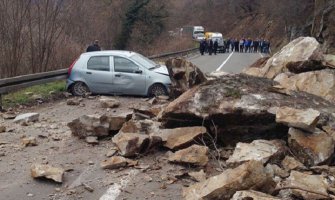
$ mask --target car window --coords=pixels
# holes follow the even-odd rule
[[[87,69],[101,71],[110,71],[110,60],[109,56],[95,56],[90,58],[87,64]]]
[[[155,67],[157,64],[153,61],[147,58],[140,54],[136,54],[138,53],[135,54],[132,56],[131,57],[134,61],[149,69]]]
[[[116,72],[120,72],[133,73],[137,70],[139,70],[139,66],[135,64],[135,63],[128,59],[121,57],[116,57],[118,56],[114,57],[114,71]]]

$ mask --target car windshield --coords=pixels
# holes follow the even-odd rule
[[[131,58],[135,61],[148,69],[152,69],[158,66],[157,65],[154,61],[153,61],[140,54],[137,54],[137,53],[133,55],[129,58]]]

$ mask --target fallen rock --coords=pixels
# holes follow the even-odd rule
[[[330,101],[334,101],[335,99],[335,70],[327,69],[325,70],[315,71],[303,73],[292,76],[286,78],[282,78],[279,82],[281,86],[289,90],[301,91],[316,95],[324,98]]]
[[[120,106],[120,101],[116,99],[107,97],[101,97],[99,100],[100,103],[103,108],[116,108]]]
[[[258,161],[251,161],[238,166],[237,168],[225,170],[222,174],[212,177],[206,180],[199,183],[194,184],[187,188],[184,188],[183,192],[183,196],[186,200],[205,199],[230,199],[234,195],[236,191],[253,189],[254,190],[262,189],[265,185],[272,181],[270,177],[267,175],[262,163]]]
[[[15,119],[17,115],[13,113],[6,113],[2,115],[3,118],[7,120],[11,119]]]
[[[335,68],[335,55],[327,54],[325,54],[324,57],[324,61],[326,66],[328,66],[332,68]]]
[[[246,74],[269,78],[271,79],[275,78],[278,74],[289,71],[291,72],[298,73],[323,69],[324,67],[322,64],[323,59],[323,55],[322,50],[320,45],[315,38],[309,37],[300,37],[292,41],[278,52],[271,57],[262,68],[250,68],[245,71]]]
[[[245,191],[237,191],[231,199],[232,200],[281,200],[280,198],[274,197],[270,195],[260,192],[252,190],[249,190]]]
[[[21,141],[21,142],[24,147],[31,146],[36,146],[38,145],[37,141],[35,137],[24,137],[26,138],[22,138]]]
[[[68,104],[66,105],[77,106],[75,105],[80,105],[81,100],[77,99],[67,99],[66,103]]]
[[[282,188],[289,189],[293,195],[299,198],[307,199],[310,200],[327,199],[331,199],[327,192],[327,190],[328,186],[326,181],[322,176],[318,175],[312,175],[296,171],[292,171],[289,178],[284,181],[279,187],[278,190]]]
[[[6,127],[4,126],[0,126],[0,133],[6,132]]]
[[[150,143],[150,137],[147,135],[136,133],[126,133],[120,132],[112,138],[113,143],[118,147],[119,151],[122,156],[129,157],[134,156],[140,153],[143,153],[148,147]]]
[[[25,122],[23,123],[35,122],[39,120],[39,113],[25,113],[27,114],[22,114],[15,117],[14,122],[15,123],[21,123]]]
[[[266,167],[265,167],[268,174],[272,174],[274,178],[276,176],[277,176],[281,178],[285,178],[289,177],[290,173],[289,172],[282,169],[277,165],[275,164],[267,164]]]
[[[301,110],[287,107],[282,107],[277,110],[276,115],[276,122],[278,123],[282,123],[290,127],[292,127],[302,129],[308,131],[314,131],[320,116],[320,112],[316,110],[312,109]]]
[[[188,172],[188,175],[194,179],[195,181],[200,182],[205,181],[206,179],[206,174],[203,169],[197,172]]]
[[[194,86],[202,83],[206,81],[206,78],[199,68],[198,69],[195,65],[183,58],[173,58],[166,61],[166,65],[168,69],[172,84],[170,88],[170,95],[175,98],[179,96],[186,91]]]
[[[298,161],[294,158],[290,156],[286,156],[282,161],[281,164],[284,169],[289,171],[294,170],[306,170],[306,167],[299,161]]]
[[[140,120],[138,121],[132,120],[125,122],[119,132],[126,133],[137,133],[146,134],[148,135],[159,131],[159,129],[160,123],[158,122],[146,119],[147,120]]]
[[[101,167],[104,169],[115,169],[123,167],[128,167],[137,165],[138,163],[139,162],[135,161],[119,156],[114,156],[109,159],[101,162]]]
[[[234,166],[241,164],[240,163],[252,160],[260,161],[264,164],[268,162],[270,160],[275,161],[281,160],[285,155],[286,149],[285,142],[280,140],[273,140],[269,141],[265,140],[256,140],[251,143],[238,143],[234,151],[233,155],[229,157],[229,159],[225,162],[229,165]]]
[[[117,115],[107,116],[107,120],[109,121],[109,131],[118,131],[122,128],[123,124],[127,122],[127,121],[131,119],[131,115],[132,114],[126,113],[122,115]]]
[[[170,154],[169,158],[167,159],[171,162],[179,163],[183,163],[195,165],[200,166],[205,166],[208,162],[209,160],[207,154],[208,156],[208,147],[196,145],[193,145],[185,149],[177,151],[177,152]]]
[[[292,91],[291,95],[277,93],[270,90],[276,83],[267,79],[238,74],[223,76],[194,87],[186,92],[166,106],[159,119],[161,121],[164,128],[172,128],[190,126],[206,126],[209,133],[213,135],[217,136],[218,141],[222,146],[229,145],[234,145],[240,142],[251,142],[258,139],[272,140],[273,139],[283,139],[287,137],[288,127],[282,124],[276,123],[276,108],[285,107],[290,107],[302,110],[310,108],[320,112],[320,119],[317,125],[328,126],[333,126],[335,123],[335,116],[331,113],[335,113],[335,108],[332,103],[314,95],[301,92]]]
[[[35,164],[31,166],[31,176],[34,178],[39,178],[43,177],[49,179],[51,179],[59,183],[62,183],[63,179],[63,175],[65,171],[64,169],[60,168],[53,167],[49,165]]]
[[[98,137],[93,136],[89,136],[85,138],[85,141],[89,144],[99,144]]]
[[[207,132],[206,128],[201,126],[197,126],[193,127],[186,127],[171,129],[161,129],[158,134],[153,134],[158,137],[162,138],[163,146],[164,146],[170,149],[174,150],[186,147],[193,142],[193,144],[196,140],[198,138]]]
[[[326,133],[321,131],[310,134],[294,128],[289,128],[289,136],[288,140],[289,146],[296,158],[307,166],[312,166],[320,164],[325,162],[329,160],[333,154],[335,145],[333,140],[331,136]]]

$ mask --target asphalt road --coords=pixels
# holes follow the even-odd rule
[[[249,66],[254,63],[254,62],[260,58],[265,56],[264,54],[258,53],[246,53],[230,52],[228,53],[220,53],[216,55],[214,55],[214,54],[210,56],[208,54],[201,56],[203,55],[198,54],[188,59],[192,62],[192,63],[196,65],[205,73],[210,73],[216,71],[223,71],[229,73],[239,73],[245,68]]]

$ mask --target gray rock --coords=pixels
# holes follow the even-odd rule
[[[238,143],[236,147],[232,156],[226,161],[228,165],[233,165],[235,166],[243,162],[249,161],[252,160],[260,161],[264,164],[268,162],[270,159],[274,161],[275,160],[281,160],[285,155],[286,149],[285,142],[280,140],[273,140],[269,141],[265,140],[256,140],[251,143]]]
[[[147,149],[149,144],[150,144],[150,138],[148,135],[136,133],[126,133],[120,132],[112,138],[113,143],[118,147],[119,151],[122,156],[129,157],[134,156],[140,153],[144,153],[142,152]]]
[[[89,144],[99,144],[98,137],[93,136],[89,136],[85,138],[85,141]]]
[[[22,114],[15,117],[14,122],[15,123],[23,123],[23,122],[27,123],[31,122],[35,122],[39,120],[39,113],[25,113],[27,114]]]
[[[113,98],[105,97],[101,97],[99,100],[100,103],[103,108],[116,108],[120,106],[120,101]]]
[[[311,134],[294,128],[289,128],[289,138],[288,140],[289,146],[296,158],[307,166],[312,166],[320,164],[325,162],[329,160],[333,154],[335,145],[333,140],[331,136],[324,132],[320,131]]]
[[[60,168],[53,167],[49,165],[34,164],[31,168],[31,176],[34,178],[39,178],[44,177],[48,179],[51,179],[59,183],[62,183],[63,179],[63,175],[65,171],[64,169]]]
[[[222,174],[212,177],[204,181],[195,184],[183,189],[183,196],[185,200],[206,199],[229,199],[238,191],[243,190],[247,190],[252,189],[257,190],[262,188],[270,183],[272,184],[272,179],[267,175],[262,163],[258,161],[250,161],[239,166],[233,169],[229,169],[225,170]]]

